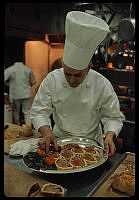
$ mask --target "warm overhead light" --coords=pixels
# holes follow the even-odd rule
[[[123,56],[127,57],[129,55],[126,53],[124,53]]]
[[[134,70],[134,67],[132,66],[126,66],[126,70]]]

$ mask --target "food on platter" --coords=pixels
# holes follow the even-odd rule
[[[35,151],[39,154],[46,154],[45,150],[41,149],[38,149]]]
[[[36,152],[28,152],[23,158],[25,164],[30,168],[32,168],[36,170],[41,170],[39,169],[43,170],[54,169],[56,170],[57,169],[55,165],[56,164],[51,164],[51,165],[46,163],[46,160],[45,159],[49,156],[46,154],[40,154]]]
[[[59,147],[58,151],[54,151],[56,150],[53,148],[46,154],[45,150],[39,149],[38,149],[34,152],[28,152],[23,158],[24,163],[30,168],[37,170],[45,171],[48,170],[71,170],[80,168],[91,167],[87,165],[93,165],[99,162],[101,158],[100,156],[103,156],[100,152],[97,146],[95,149],[93,145],[87,146],[81,144],[81,145],[74,143],[70,143],[63,145],[59,145]],[[89,152],[89,153],[87,152],[88,150]]]
[[[120,173],[115,175],[113,178],[114,178],[111,187],[112,185],[112,188],[118,191],[127,193],[128,194],[132,196],[134,195],[135,191],[135,175],[134,175],[129,171],[124,171]]]
[[[76,154],[77,155],[82,155],[84,152],[83,148],[79,146],[80,147],[76,147],[72,148],[72,152]]]
[[[84,151],[87,153],[90,153],[94,155],[95,156],[99,156],[99,152],[97,148],[96,147],[92,145],[93,146],[90,146],[84,147]]]
[[[72,143],[63,145],[62,146],[61,148],[63,149],[67,149],[78,148],[80,146],[77,144]]]
[[[59,152],[51,151],[48,153],[48,156],[54,158],[55,161],[59,156],[60,158],[60,156]]]
[[[49,157],[49,156],[45,158],[44,157],[44,162],[48,165],[55,165],[55,159],[53,157]]]
[[[88,165],[97,163],[97,159],[94,155],[93,157],[93,154],[88,153],[84,153],[82,156],[82,157],[86,162]]]
[[[70,159],[70,162],[74,169],[78,168],[82,168],[86,166],[87,166],[87,164],[85,160],[81,158],[83,157],[76,155]]]
[[[33,197],[37,195],[41,190],[41,188],[38,182],[33,183],[31,186],[30,185],[27,191],[27,197]]]
[[[50,183],[46,184],[44,184],[41,189],[41,192],[47,196],[50,197],[60,197],[64,196],[65,191],[63,187],[61,185]]]
[[[69,170],[73,169],[73,167],[69,161],[64,158],[58,158],[55,162],[56,166],[58,170]]]
[[[65,149],[60,152],[60,156],[66,159],[66,160],[70,160],[70,158],[74,156],[74,153],[69,149]]]

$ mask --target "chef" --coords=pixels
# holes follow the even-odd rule
[[[105,38],[109,32],[109,28],[105,21],[95,16],[79,11],[72,11],[67,14],[65,27],[66,37],[64,49],[63,63],[63,67],[50,72],[42,82],[32,104],[31,115],[31,119],[35,129],[42,133],[43,137],[39,142],[39,146],[47,152],[49,151],[49,145],[52,143],[57,151],[58,147],[56,140],[57,137],[77,136],[84,137],[96,140],[104,148],[110,157],[116,150],[113,138],[118,135],[123,125],[124,116],[120,111],[118,98],[110,82],[103,76],[99,73],[89,68],[89,64],[93,54],[98,46]],[[52,113],[55,124],[52,131],[50,116]],[[103,125],[103,129],[106,137],[104,141],[102,134],[101,122]]]
[[[5,69],[4,74],[4,83],[7,84],[8,82],[9,86],[9,93],[10,101],[12,102],[13,116],[13,120],[14,124],[20,125],[20,108],[22,108],[22,111],[24,115],[25,123],[27,125],[31,126],[30,115],[30,99],[32,98],[31,91],[32,86],[34,86],[36,82],[35,77],[31,69],[22,62],[15,62],[13,65]]]

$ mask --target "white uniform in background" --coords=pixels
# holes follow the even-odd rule
[[[9,93],[10,101],[12,102],[13,106],[13,122],[16,124],[20,124],[19,121],[20,106],[22,105],[22,111],[24,115],[25,121],[26,124],[31,125],[30,114],[30,106],[29,99],[31,95],[31,88],[34,83],[35,85],[35,78],[33,74],[31,69],[23,64],[22,62],[16,62],[15,64],[6,69],[5,68],[4,76],[4,80],[9,82]]]
[[[115,92],[110,82],[103,76],[99,73],[95,71],[90,69],[89,73],[83,82],[79,86],[74,88],[70,87],[68,83],[65,78],[63,68],[61,68],[49,73],[45,79],[43,80],[35,97],[32,107],[31,112],[31,116],[32,122],[36,130],[45,125],[51,125],[50,116],[53,113],[55,124],[53,131],[54,135],[58,137],[74,136],[78,136],[91,138],[97,140],[103,146],[102,132],[100,122],[102,122],[104,126],[104,132],[110,131],[114,131],[118,135],[123,125],[124,115],[120,111],[119,106],[119,102]]]

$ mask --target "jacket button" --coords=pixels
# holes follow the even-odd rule
[[[63,83],[63,87],[66,88],[67,88],[67,84],[65,83]]]

